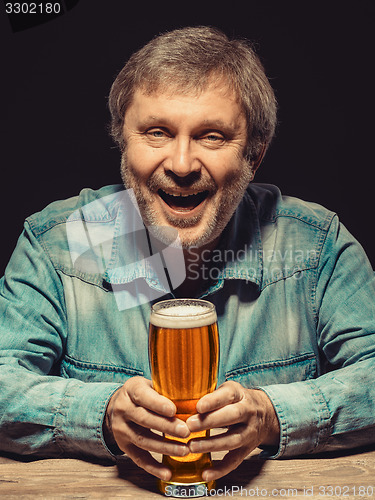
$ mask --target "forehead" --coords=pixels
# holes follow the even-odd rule
[[[188,75],[183,71],[182,73],[178,71],[171,72],[170,69],[161,68],[159,77],[150,81],[146,81],[135,87],[134,91],[139,91],[146,95],[156,94],[173,95],[180,94],[178,95],[197,96],[206,92],[215,91],[219,91],[231,97],[235,98],[240,95],[239,89],[235,86],[235,82],[230,76],[218,72],[212,71],[207,74],[203,72],[199,75]]]
[[[172,118],[206,120],[215,120],[229,123],[234,126],[245,120],[245,114],[235,92],[227,85],[223,85],[218,84],[208,86],[201,90],[186,91],[180,89],[176,89],[174,86],[158,89],[152,92],[148,92],[142,88],[137,89],[134,93],[132,101],[125,114],[125,119],[136,118],[140,119],[149,118]]]

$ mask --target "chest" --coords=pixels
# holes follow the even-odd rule
[[[223,288],[206,298],[214,303],[217,310],[220,341],[219,384],[226,380],[236,380],[248,387],[276,383],[284,383],[316,377],[319,355],[315,335],[314,321],[309,309],[308,297],[289,288],[295,284],[284,281],[268,287],[259,294],[252,284],[234,280],[228,282]],[[61,368],[61,375],[89,381],[108,381],[123,382],[131,376],[138,375],[150,378],[148,351],[148,325],[151,305],[146,303],[120,310],[114,291],[107,291],[76,279],[68,278],[65,285],[66,295],[67,329],[65,355]]]

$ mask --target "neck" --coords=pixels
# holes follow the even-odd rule
[[[200,294],[208,280],[208,271],[211,259],[210,256],[212,251],[216,248],[218,242],[218,238],[212,242],[201,247],[192,247],[184,250],[184,254],[186,273],[186,277],[184,281],[174,292],[177,297],[195,297]]]

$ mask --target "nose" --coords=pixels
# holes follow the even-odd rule
[[[165,162],[165,167],[179,177],[187,177],[190,173],[199,171],[201,168],[201,164],[194,154],[194,148],[189,137],[176,137],[170,152],[170,155],[167,162]]]

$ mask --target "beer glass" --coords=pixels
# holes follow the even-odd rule
[[[217,382],[217,375],[219,352],[219,341],[215,306],[208,301],[196,299],[172,299],[153,304],[150,318],[149,353],[153,386],[156,391],[173,401],[177,408],[177,417],[184,421],[196,412],[196,403],[201,397],[215,389]],[[167,482],[159,480],[158,485],[161,492],[169,496],[185,496],[192,497],[202,496],[216,485],[214,481],[206,482],[202,480],[202,471],[212,466],[210,453],[191,453],[185,457],[163,456],[163,463],[172,470],[172,479]],[[187,442],[191,439],[209,436],[209,431],[191,433],[186,440],[166,435],[166,439]]]

